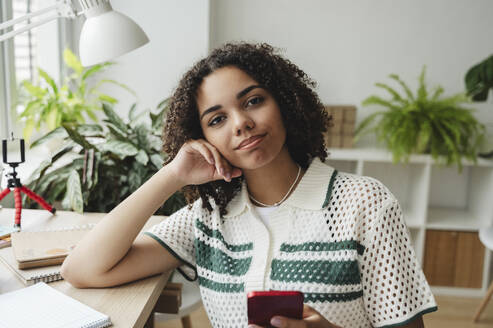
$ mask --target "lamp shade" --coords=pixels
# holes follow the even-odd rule
[[[104,6],[100,6],[89,10],[85,13],[86,19],[81,32],[79,44],[79,55],[83,66],[90,66],[115,58],[139,47],[149,42],[148,38],[144,31],[129,17],[121,13],[113,11],[109,3]]]

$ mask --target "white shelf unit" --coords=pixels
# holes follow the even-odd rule
[[[393,164],[391,155],[387,150],[366,148],[362,149],[351,149],[329,148],[327,162],[339,171],[374,177],[386,185],[399,201],[403,209],[405,221],[409,229],[418,260],[423,267],[426,234],[426,230],[478,231],[480,227],[489,225],[493,223],[493,161],[481,159],[476,164],[467,161],[463,161],[463,169],[460,174],[456,166],[448,167],[436,164],[430,155],[412,155],[407,164]],[[432,287],[433,292],[437,294],[465,296],[482,296],[486,293],[493,270],[490,251],[485,248],[482,288]]]

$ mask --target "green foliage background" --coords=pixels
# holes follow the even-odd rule
[[[161,150],[160,135],[167,108],[167,99],[158,105],[157,113],[145,111],[137,115],[135,103],[130,109],[127,122],[116,114],[109,103],[103,105],[104,115],[103,124],[83,124],[65,123],[34,142],[30,147],[35,147],[53,138],[63,138],[64,145],[48,160],[42,163],[29,179],[28,187],[45,198],[49,202],[61,201],[62,208],[67,210],[97,212],[108,212],[137,189],[163,166],[165,156]],[[185,205],[185,199],[181,193],[175,193],[155,214],[169,215]]]
[[[362,102],[363,106],[374,105],[385,108],[370,115],[360,123],[355,133],[358,138],[367,133],[372,132],[376,133],[378,141],[383,143],[392,154],[394,163],[408,161],[411,154],[416,153],[430,153],[437,163],[449,165],[456,164],[460,172],[463,158],[476,162],[478,153],[484,138],[485,127],[477,121],[473,114],[473,110],[462,106],[472,102],[467,95],[460,93],[447,97],[443,97],[444,90],[440,85],[429,91],[425,83],[426,67],[423,67],[419,80],[418,89],[414,95],[406,83],[395,74],[388,76],[403,88],[404,94],[400,94],[397,90],[384,83],[376,83],[376,86],[383,89],[390,95],[391,99],[385,99],[377,95],[371,95]]]
[[[96,79],[97,75],[115,63],[107,62],[84,68],[79,60],[70,49],[65,49],[63,53],[64,64],[71,72],[63,78],[63,82],[59,86],[47,72],[40,68],[36,68],[40,79],[36,84],[26,80],[21,82],[19,89],[19,98],[25,109],[20,113],[19,118],[24,121],[23,138],[29,142],[34,129],[38,130],[44,126],[50,132],[65,123],[86,123],[86,117],[97,123],[96,111],[101,111],[103,102],[114,104],[118,103],[116,99],[100,91],[100,87],[104,84],[113,84],[123,88],[133,94],[135,93],[126,86],[111,79]]]

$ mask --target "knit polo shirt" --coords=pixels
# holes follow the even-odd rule
[[[329,322],[345,328],[360,327],[392,327],[406,324],[420,315],[437,310],[437,305],[415,254],[399,202],[383,184],[374,178],[339,172],[315,157],[293,193],[270,216],[270,230],[266,227],[253,209],[245,182],[227,207],[228,215],[222,216],[214,202],[212,213],[203,208],[201,199],[194,202],[191,208],[185,207],[145,232],[183,263],[178,269],[189,280],[198,280],[204,306],[213,327],[247,327],[247,293],[251,291],[270,290],[294,290],[304,292],[304,302],[320,312]]]

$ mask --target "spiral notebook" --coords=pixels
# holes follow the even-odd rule
[[[6,248],[0,249],[0,260],[7,268],[13,272],[18,279],[28,286],[32,285],[38,282],[50,282],[59,280],[63,279],[60,274],[60,269],[61,265],[48,266],[36,268],[24,269],[18,269],[18,264],[14,257],[12,247],[8,247]]]
[[[60,292],[44,283],[38,283],[32,286],[4,294],[0,295],[0,327],[5,328],[29,328],[33,327],[40,328],[99,328],[108,327],[112,325],[110,317]]]
[[[94,225],[92,224],[68,227],[63,229],[39,231],[23,231],[11,234],[13,252],[19,269],[25,269],[34,267],[38,267],[61,264],[69,253]]]
[[[0,248],[0,261],[4,264],[27,286],[32,285],[38,282],[50,282],[63,279],[60,274],[60,264],[54,265],[48,265],[50,261],[55,260],[50,258],[40,259],[41,264],[38,261],[37,265],[43,265],[42,267],[19,269],[19,262],[15,259],[14,247]],[[75,244],[81,237],[80,232],[85,233],[95,225],[93,224],[86,224],[88,225],[74,226],[60,229],[17,233],[20,236],[29,236],[33,242],[28,242],[26,247],[31,248],[35,247],[41,249],[47,249],[53,248],[53,240],[57,241],[61,240],[66,242],[63,246],[60,242],[60,247],[69,248],[73,243],[69,241],[75,237]],[[22,250],[25,247],[22,242],[18,244]],[[53,233],[58,234],[58,238],[54,238]],[[61,260],[54,263],[62,263],[65,256]],[[36,260],[40,260],[39,259],[36,255]],[[64,237],[69,235],[69,238]],[[46,248],[45,245],[50,246]]]

